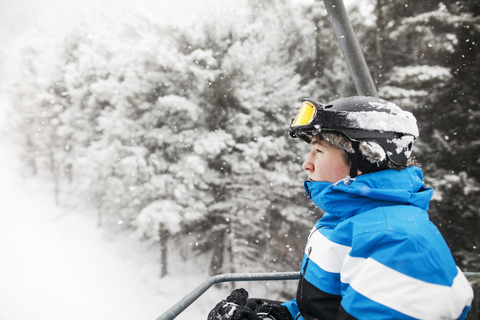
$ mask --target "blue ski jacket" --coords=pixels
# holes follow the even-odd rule
[[[305,249],[296,299],[282,304],[289,309],[293,319],[448,319],[465,319],[471,307],[473,291],[468,281],[456,265],[449,249],[439,231],[429,220],[427,212],[433,190],[424,186],[422,171],[417,167],[409,167],[401,171],[390,169],[359,176],[348,184],[343,181],[336,183],[305,181],[305,187],[308,197],[326,213],[315,225],[311,232]]]

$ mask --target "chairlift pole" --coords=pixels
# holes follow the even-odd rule
[[[356,88],[358,95],[363,96],[368,96],[379,97],[372,77],[370,73],[352,26],[349,19],[343,0],[324,0],[325,5],[334,29],[335,34],[346,62]]]

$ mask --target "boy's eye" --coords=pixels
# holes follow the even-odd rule
[[[321,153],[322,153],[322,150],[318,149],[315,149],[316,152]]]

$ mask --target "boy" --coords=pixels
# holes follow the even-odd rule
[[[369,97],[350,97],[336,100],[324,105],[311,100],[305,100],[290,128],[290,135],[308,142],[311,146],[311,152],[301,167],[308,172],[308,179],[304,184],[308,197],[325,212],[310,233],[304,254],[296,299],[280,304],[257,301],[254,305],[246,306],[248,295],[244,289],[237,289],[210,312],[208,319],[322,319],[465,319],[471,306],[473,291],[465,277],[457,267],[447,245],[437,229],[429,220],[427,212],[433,190],[424,186],[422,172],[411,157],[414,139],[418,136],[418,127],[412,114],[385,100]]]

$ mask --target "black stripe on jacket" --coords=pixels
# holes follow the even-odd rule
[[[340,303],[342,298],[340,295],[332,295],[321,290],[310,283],[301,276],[297,292],[297,304],[301,314],[306,320],[357,320],[355,318],[346,312]]]

